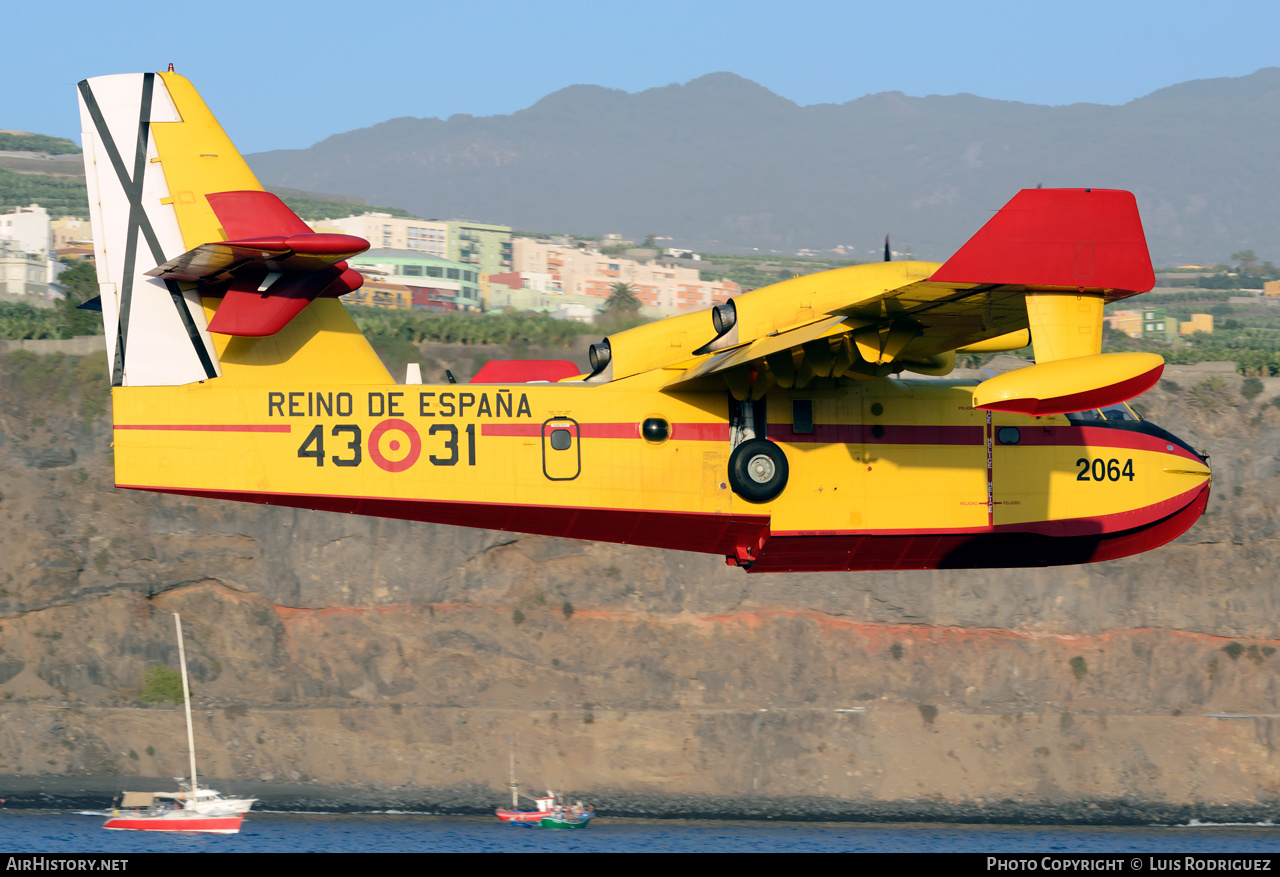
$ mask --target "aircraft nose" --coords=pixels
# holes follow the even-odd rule
[[[1212,482],[1212,472],[1209,451],[1194,448],[1191,444],[1171,434],[1166,433],[1170,443],[1166,444],[1166,451],[1171,455],[1175,455],[1175,459],[1169,460],[1164,467],[1164,472],[1177,476],[1198,478],[1208,487]]]

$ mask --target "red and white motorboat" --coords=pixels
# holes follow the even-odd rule
[[[251,798],[226,798],[215,790],[198,787],[186,660],[180,618],[174,613],[178,639],[191,772],[189,782],[178,780],[179,792],[125,792],[119,807],[102,827],[113,830],[136,830],[190,832],[229,834],[238,833],[245,816],[257,799]]]
[[[514,809],[520,805],[513,794],[513,805],[512,809],[499,808],[495,812],[500,821],[507,823],[540,825],[541,820],[553,815],[556,800],[554,795],[546,797],[532,799],[536,809],[531,811]]]

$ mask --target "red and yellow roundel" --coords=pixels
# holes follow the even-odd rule
[[[403,419],[392,418],[384,420],[374,427],[369,436],[368,445],[369,455],[378,466],[387,472],[400,472],[412,467],[421,454],[421,439],[415,427]]]

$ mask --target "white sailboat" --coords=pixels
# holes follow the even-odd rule
[[[238,833],[244,818],[256,799],[248,798],[225,798],[215,790],[199,787],[196,761],[187,669],[180,617],[174,613],[178,641],[190,764],[190,778],[185,782],[179,777],[179,791],[174,793],[124,792],[121,804],[103,826],[107,829],[192,832],[229,834]]]

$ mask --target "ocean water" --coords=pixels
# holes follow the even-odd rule
[[[390,813],[346,815],[279,813],[252,813],[237,836],[176,835],[103,830],[103,816],[65,811],[0,811],[0,853],[266,852],[844,852],[1095,853],[1280,853],[1280,827],[1270,825],[1110,827],[975,826],[934,824],[735,822],[596,818],[588,828],[573,832],[514,827],[483,817],[451,817]]]

